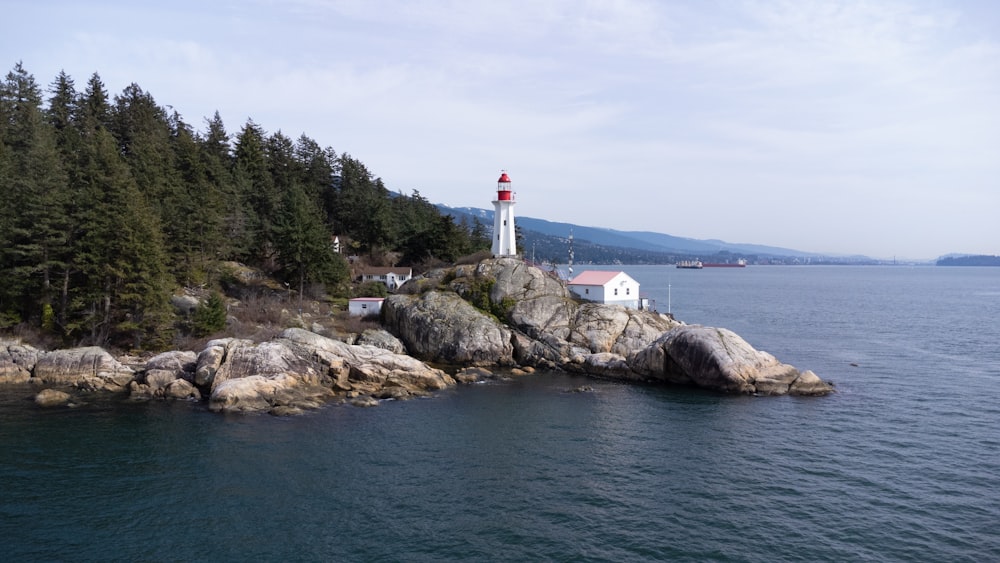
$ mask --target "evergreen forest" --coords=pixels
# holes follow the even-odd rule
[[[153,350],[167,347],[184,327],[169,300],[180,287],[217,287],[221,264],[235,262],[257,268],[300,294],[311,291],[347,298],[352,290],[346,254],[363,256],[373,264],[413,266],[417,271],[489,248],[490,232],[481,222],[444,215],[416,191],[409,195],[390,192],[362,162],[345,152],[338,153],[303,134],[294,140],[279,131],[270,134],[250,119],[234,133],[229,133],[217,111],[199,130],[134,83],[112,97],[96,72],[80,90],[63,71],[45,88],[18,62],[0,84],[0,331],[22,326],[46,333],[63,345],[94,345]],[[334,252],[334,236],[341,242],[341,253]]]

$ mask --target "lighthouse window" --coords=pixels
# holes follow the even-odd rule
[[[614,291],[614,295],[618,296],[618,288],[615,288]]]
[[[626,295],[630,295],[630,288],[626,288]]]
[[[503,223],[504,226],[508,225],[507,224],[507,220],[504,220]]]

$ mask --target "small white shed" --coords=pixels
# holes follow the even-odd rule
[[[583,272],[568,282],[568,289],[574,294],[582,299],[605,304],[616,304],[635,309],[640,308],[639,283],[622,271],[596,271],[591,270]]]
[[[349,316],[361,316],[378,315],[380,311],[385,298],[379,297],[362,297],[358,298],[353,298],[349,300]]]

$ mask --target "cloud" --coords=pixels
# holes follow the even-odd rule
[[[46,81],[63,67],[81,83],[97,70],[113,94],[134,81],[195,124],[218,109],[231,132],[250,117],[267,130],[308,136],[360,158],[394,190],[419,189],[429,199],[452,205],[487,205],[498,169],[508,167],[520,191],[519,212],[586,224],[781,245],[817,244],[816,249],[885,253],[877,233],[882,229],[915,248],[944,254],[970,237],[1000,240],[999,228],[987,210],[1000,206],[995,186],[1000,148],[1000,51],[987,4],[838,1],[723,0],[685,4],[635,0],[469,2],[453,0],[258,0],[249,2],[148,6],[141,3],[94,11],[69,3],[49,12],[26,2],[16,7],[25,22],[47,22],[0,39],[0,46],[34,44],[24,63]],[[788,217],[807,217],[811,228],[790,234]],[[932,221],[943,226],[930,236],[925,226]],[[718,220],[705,222],[705,208]]]

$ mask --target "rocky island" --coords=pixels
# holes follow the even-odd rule
[[[766,395],[822,395],[832,392],[833,387],[810,371],[801,371],[752,346],[730,330],[685,324],[654,312],[580,301],[571,296],[562,280],[517,258],[490,258],[477,263],[434,270],[411,280],[385,301],[382,313],[383,330],[369,331],[348,342],[292,327],[271,340],[259,343],[235,338],[212,340],[200,351],[170,351],[131,366],[98,346],[46,352],[16,341],[0,341],[0,385],[29,385],[39,406],[71,404],[81,392],[117,392],[138,400],[169,398],[208,401],[210,409],[225,412],[267,412],[278,415],[296,414],[336,401],[371,407],[381,399],[420,397],[456,384],[493,376],[493,372],[526,373],[536,369],[557,370],[631,382],[689,385],[726,393]]]

